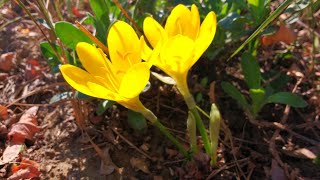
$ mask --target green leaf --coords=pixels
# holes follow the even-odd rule
[[[243,72],[245,80],[250,89],[257,89],[261,87],[261,78],[260,67],[257,61],[250,53],[246,52],[242,55],[241,65]]]
[[[273,12],[272,12],[264,22],[249,36],[245,42],[241,44],[233,54],[229,57],[227,61],[228,61],[237,54],[241,50],[250,42],[266,27],[275,19],[286,9],[288,5],[289,5],[294,1],[292,0],[286,0]]]
[[[231,84],[232,83],[226,82],[222,82],[221,85],[223,90],[230,96],[234,99],[238,101],[238,102],[244,109],[248,109],[249,107],[249,105],[246,99],[245,98],[236,87]]]
[[[252,112],[254,116],[257,116],[258,113],[265,103],[265,90],[263,89],[250,89],[250,96],[252,100]]]
[[[276,103],[287,104],[293,107],[302,108],[307,106],[308,105],[307,102],[302,99],[303,98],[295,94],[288,92],[280,92],[275,94],[274,94],[268,97],[267,102],[270,103]]]
[[[128,110],[128,123],[130,127],[137,131],[141,131],[145,129],[146,129],[147,125],[147,123],[145,117],[140,113],[134,111]]]
[[[56,53],[61,53],[61,48],[58,46],[54,44],[50,45],[49,42],[41,42],[40,44],[40,48],[43,55],[48,61],[48,63],[50,66],[52,71],[56,73],[57,72],[59,72],[59,66],[61,63],[59,59],[59,58]],[[52,48],[56,48],[55,50]],[[56,50],[56,52],[55,51]]]
[[[267,0],[248,0],[248,3],[250,7],[249,9],[251,13],[255,20],[254,24],[260,24],[262,19],[265,15],[265,14],[267,11],[268,10],[266,6],[267,4],[266,5]]]
[[[72,92],[62,92],[64,93],[57,94],[52,97],[49,102],[49,104],[53,104],[61,101],[65,99],[71,98],[72,96]]]
[[[90,0],[90,5],[93,12],[95,16],[94,21],[95,26],[97,33],[97,37],[102,43],[106,44],[106,37],[108,28],[110,24],[109,13],[109,9],[108,5],[105,0]]]
[[[55,29],[56,33],[59,38],[67,47],[73,49],[74,51],[77,44],[77,43],[82,42],[86,42],[91,44],[93,43],[90,38],[86,36],[83,32],[70,23],[69,22],[61,21],[62,22],[57,22],[55,25]]]
[[[96,113],[99,117],[100,116],[109,108],[113,106],[112,105],[116,102],[108,100],[105,100],[99,103],[97,109],[96,108]]]

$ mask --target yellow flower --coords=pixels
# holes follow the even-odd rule
[[[190,11],[186,6],[179,4],[172,11],[168,18],[164,28],[156,21],[152,17],[147,17],[144,21],[143,27],[144,33],[153,49],[153,51],[141,37],[142,49],[142,58],[149,63],[154,65],[161,69],[175,80],[178,88],[182,91],[187,91],[188,87],[186,81],[188,71],[195,63],[210,45],[214,37],[216,30],[216,16],[214,12],[209,12],[200,26],[200,18],[198,8],[193,4]]]
[[[146,85],[149,79],[150,73],[148,64],[145,62],[141,62],[141,44],[138,37],[132,27],[123,21],[117,21],[110,29],[107,40],[110,54],[110,61],[106,56],[102,50],[94,46],[84,42],[77,43],[76,51],[84,69],[69,64],[60,66],[61,72],[65,80],[74,88],[80,92],[90,96],[105,99],[116,101],[120,104],[130,109],[137,111],[145,110],[139,99],[139,95]]]

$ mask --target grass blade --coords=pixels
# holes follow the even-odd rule
[[[294,1],[292,0],[286,0],[273,12],[271,14],[255,31],[251,34],[243,44],[241,44],[239,48],[229,57],[227,61],[228,61],[233,57],[241,50],[259,34],[263,29],[267,26],[283,12],[287,7],[289,5]]]

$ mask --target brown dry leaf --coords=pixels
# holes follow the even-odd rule
[[[8,79],[6,78],[10,75],[7,73],[0,73],[0,81],[5,81],[3,80]]]
[[[35,133],[39,132],[40,128],[39,129],[36,116],[37,110],[38,112],[38,107],[32,107],[26,111],[21,117],[19,121],[17,123],[13,124],[8,134],[8,139],[12,142],[24,142],[25,138],[26,139],[32,140]]]
[[[317,157],[316,154],[317,148],[312,148],[312,147],[308,149],[306,148],[301,148],[290,151],[288,149],[287,151],[283,150],[283,151],[286,155],[298,158],[307,159],[315,159]]]
[[[3,165],[15,160],[19,155],[22,150],[23,150],[24,146],[22,143],[9,143],[9,144],[4,151],[0,160],[0,165]]]
[[[170,159],[178,155],[179,153],[177,150],[168,148],[165,148],[165,150],[166,154],[170,157],[167,157]]]
[[[267,36],[263,36],[262,39],[262,44],[266,46],[269,45],[274,44],[279,42],[283,42],[287,44],[289,44],[293,43],[296,39],[297,37],[295,33],[289,28],[285,25],[286,24],[281,23],[279,29],[275,34]]]
[[[30,160],[29,161],[25,161],[23,162],[24,164],[19,165],[24,167],[21,167],[16,171],[6,180],[14,180],[27,179],[31,179],[39,176],[40,175],[39,166],[34,160],[32,164]]]
[[[271,170],[271,179],[274,180],[287,180],[286,176],[283,169],[279,166],[276,160],[272,159]]]
[[[6,107],[1,105],[0,106],[0,120],[4,120],[8,118],[8,112]]]
[[[304,77],[304,73],[303,75],[301,68],[299,68],[297,64],[293,63],[288,71],[288,73],[286,74],[291,75],[297,77]]]
[[[6,71],[6,72],[10,71],[14,63],[14,61],[15,53],[11,52],[7,52],[9,53],[2,54],[0,57],[0,70]]]
[[[133,168],[136,168],[144,172],[145,173],[150,174],[150,173],[147,163],[146,164],[145,160],[139,158],[135,158],[133,157],[130,159],[130,163]]]
[[[103,161],[101,161],[100,172],[100,174],[105,175],[110,175],[116,168],[117,170],[117,168],[112,161],[109,154],[109,148],[105,148],[103,152],[105,157],[106,157],[107,162]]]

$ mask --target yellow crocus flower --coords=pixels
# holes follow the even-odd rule
[[[186,6],[179,4],[172,11],[167,20],[164,28],[156,21],[151,17],[147,17],[144,21],[143,28],[145,36],[153,49],[149,48],[143,37],[141,39],[143,53],[142,54],[142,58],[151,64],[156,66],[173,78],[176,82],[176,84],[183,96],[188,96],[189,92],[186,80],[188,71],[195,63],[210,45],[214,37],[216,30],[216,15],[212,11],[208,13],[201,25],[200,24],[200,18],[198,8],[193,4],[190,11]]]
[[[84,69],[69,64],[63,65],[60,68],[61,72],[65,80],[75,89],[84,94],[94,97],[116,101],[120,104],[132,110],[139,112],[145,111],[146,109],[139,100],[139,95],[146,85],[149,79],[150,73],[148,64],[141,61],[141,44],[137,35],[130,25],[122,21],[116,21],[110,29],[107,39],[110,56],[110,61],[102,50],[90,44],[83,42],[78,43],[76,47],[76,51]]]

